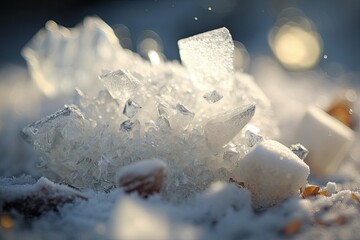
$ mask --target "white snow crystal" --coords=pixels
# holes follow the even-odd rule
[[[333,195],[333,194],[337,193],[337,187],[336,183],[332,182],[328,182],[326,185],[326,188],[329,194],[329,195]]]
[[[310,172],[308,166],[284,145],[272,140],[265,140],[254,147],[244,158],[240,160],[237,168],[236,175],[237,180],[244,183],[246,188],[250,190],[252,194],[253,206],[256,208],[266,208],[277,204],[289,197],[298,193],[300,188],[304,186],[307,182],[307,178]]]

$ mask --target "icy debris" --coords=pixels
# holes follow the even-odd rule
[[[45,178],[41,178],[34,184],[12,184],[0,186],[0,206],[1,212],[11,212],[14,210],[22,214],[27,218],[38,217],[47,212],[52,211],[58,212],[63,205],[74,202],[76,200],[88,200],[85,196],[76,190],[63,185],[59,185],[52,182]]]
[[[248,146],[251,147],[255,146],[255,145],[264,140],[263,136],[254,132],[250,130],[247,130],[245,133],[246,138],[247,136],[248,142]]]
[[[215,103],[221,100],[223,97],[220,93],[215,90],[208,92],[203,95],[203,97],[207,102],[211,104],[211,103]]]
[[[290,146],[290,150],[295,154],[301,159],[304,160],[307,156],[309,152],[304,146],[298,143],[299,144],[294,144]]]
[[[125,100],[129,98],[134,96],[140,89],[142,85],[140,81],[139,81],[129,73],[127,73],[121,70],[116,70],[118,71],[110,72],[103,74],[99,77],[102,81],[107,90],[109,91],[113,98],[118,99]]]
[[[55,112],[55,113],[35,122],[22,130],[21,133],[24,139],[38,148],[46,152],[53,151],[58,143],[60,138],[64,141],[68,141],[70,142],[80,138],[83,130],[86,126],[86,122],[84,117],[80,110],[74,105],[65,105],[65,107]]]
[[[160,192],[160,190],[166,175],[165,170],[166,170],[166,166],[165,162],[159,159],[155,159],[144,160],[140,161],[128,166],[121,168],[117,174],[116,178],[116,182],[119,187],[124,189],[126,193],[137,192],[141,196],[145,198],[152,194]]]
[[[145,159],[156,158],[163,159],[169,167],[161,195],[167,199],[181,201],[195,193],[205,189],[211,182],[219,180],[226,181],[231,177],[238,159],[244,156],[248,149],[246,137],[239,133],[249,121],[260,129],[263,135],[269,138],[277,138],[277,127],[269,101],[250,76],[233,71],[233,42],[227,29],[223,28],[179,41],[182,57],[185,67],[176,62],[162,62],[156,65],[152,65],[134,53],[126,51],[119,46],[115,49],[108,47],[116,56],[106,68],[112,71],[103,70],[96,84],[81,86],[75,92],[73,112],[69,117],[59,117],[36,130],[33,124],[23,130],[24,136],[42,152],[42,161],[39,167],[43,175],[55,181],[60,181],[79,188],[89,188],[97,190],[109,190],[115,186],[114,177],[118,169]],[[204,91],[214,89],[224,97],[213,105],[204,100]],[[78,64],[89,64],[88,58],[80,58]],[[89,19],[89,27],[96,25],[97,19]],[[112,33],[105,30],[105,44]],[[91,33],[87,41],[96,41]],[[216,101],[211,95],[208,100]],[[97,61],[91,61],[95,64],[97,70]],[[254,117],[256,104],[257,112]],[[50,72],[55,75],[59,72]]]
[[[125,106],[123,110],[123,114],[130,118],[132,118],[141,110],[141,106],[134,101],[130,99],[125,103]]]
[[[251,191],[254,208],[266,208],[275,205],[292,196],[298,193],[300,188],[306,185],[308,176],[310,172],[307,165],[286,147],[278,142],[271,140],[266,140],[256,145],[243,159],[242,158],[239,162],[236,173],[236,180],[244,183],[245,187]]]
[[[212,151],[216,152],[220,150],[222,146],[223,146],[234,138],[246,124],[250,121],[253,116],[255,112],[255,104],[250,104],[243,107],[240,107],[220,114],[216,116],[211,118],[205,125],[204,130],[206,137],[208,145]]]
[[[48,96],[53,97],[62,94],[69,94],[77,87],[83,89],[95,84],[96,86],[100,87],[96,80],[99,74],[103,68],[113,68],[118,57],[122,50],[118,43],[118,40],[110,27],[100,19],[95,17],[87,17],[84,22],[73,29],[68,29],[58,25],[53,21],[48,21],[44,29],[39,31],[22,51],[23,55],[27,61],[30,72],[33,79],[40,89]]]
[[[333,194],[337,193],[337,187],[336,183],[332,182],[328,182],[326,185],[326,188],[329,194],[329,195],[333,195]]]
[[[200,89],[206,86],[216,86],[222,83],[226,82],[226,90],[230,90],[232,81],[228,81],[233,77],[234,71],[233,61],[234,47],[233,40],[227,28],[220,28],[218,29],[200,34],[184,39],[178,41],[180,55],[182,62],[190,72],[190,73],[196,80],[197,85]]]

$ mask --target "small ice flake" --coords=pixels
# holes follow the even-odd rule
[[[203,97],[207,102],[211,104],[211,103],[215,103],[222,99],[223,97],[220,93],[215,90],[208,92],[207,93],[203,95]]]
[[[125,104],[123,111],[123,114],[130,118],[132,118],[140,111],[142,107],[134,101],[132,99],[128,99],[128,100]]]
[[[195,116],[195,114],[189,110],[184,106],[183,105],[178,103],[176,106],[177,111],[182,114],[185,115],[193,117]]]
[[[247,136],[248,143],[247,143],[249,147],[253,147],[254,146],[258,143],[264,140],[263,136],[261,136],[261,135],[249,130],[248,129],[245,133],[246,138]]]
[[[299,144],[294,144],[290,146],[290,150],[295,154],[301,159],[304,160],[308,154],[309,153],[308,149],[307,149],[302,145],[298,143]]]
[[[138,125],[140,124],[138,120],[135,121],[128,120],[124,121],[122,124],[121,122],[120,129],[121,131],[130,132]]]

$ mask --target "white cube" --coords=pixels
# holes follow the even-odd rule
[[[348,127],[338,120],[334,118],[318,107],[310,106],[308,109],[299,126],[296,141],[304,145],[309,151],[309,153],[305,161],[310,167],[312,174],[321,177],[329,176],[335,172],[347,153],[353,142],[355,137],[354,132]]]
[[[291,196],[298,194],[300,188],[305,186],[307,182],[307,178],[310,173],[309,167],[287,147],[276,141],[270,140],[266,140],[256,145],[240,162],[235,172],[237,181],[243,182],[246,188],[249,189],[252,195],[252,201],[253,207],[257,209],[271,207],[281,202]]]

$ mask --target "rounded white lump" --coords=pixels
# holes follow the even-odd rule
[[[277,204],[289,197],[297,193],[301,187],[305,186],[307,182],[307,178],[310,173],[309,167],[288,148],[277,141],[271,140],[267,140],[258,144],[242,159],[239,162],[236,173],[237,180],[244,182],[246,188],[250,190],[252,194],[252,199],[253,207],[257,209],[262,208],[266,208]]]

